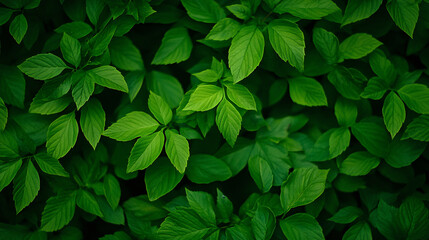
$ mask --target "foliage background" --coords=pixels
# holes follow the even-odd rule
[[[210,0],[0,0],[0,239],[347,239],[429,239],[428,192],[429,91],[428,87],[429,47],[429,1],[414,0],[245,0],[239,1]]]

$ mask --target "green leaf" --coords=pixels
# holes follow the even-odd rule
[[[25,80],[21,72],[16,66],[9,66],[0,64],[0,96],[6,104],[10,104],[19,108],[23,108],[24,104],[26,84]]]
[[[403,123],[404,123],[406,116],[406,112],[404,103],[402,101],[397,94],[392,91],[387,96],[384,101],[382,112],[385,125],[390,134],[392,138],[393,139],[397,133],[398,133],[401,128]]]
[[[340,44],[339,48],[341,57],[345,59],[359,59],[367,55],[372,52],[378,47],[382,45],[382,43],[368,34],[364,33],[356,33],[347,38]]]
[[[222,100],[224,96],[224,92],[222,88],[219,87],[214,85],[204,84],[200,84],[191,95],[189,101],[183,110],[200,111],[207,111],[217,106]]]
[[[340,126],[349,127],[353,125],[357,119],[358,111],[357,107],[355,103],[349,100],[342,98],[338,98],[335,104],[335,115]]]
[[[150,221],[155,220],[162,219],[166,217],[168,213],[166,209],[171,210],[176,208],[174,206],[171,208],[165,207],[164,209],[164,203],[161,201],[156,201],[152,202],[149,200],[147,195],[138,195],[140,196],[130,198],[124,203],[124,207],[127,213],[127,220],[130,220],[129,215],[133,215],[143,220],[148,220]],[[186,199],[183,195],[179,200],[186,203]],[[169,160],[165,158],[167,162]]]
[[[122,75],[117,69],[111,66],[100,66],[102,67],[95,68],[88,71],[87,72],[93,78],[94,82],[104,87],[128,93],[128,87],[123,76]]]
[[[261,61],[263,56],[264,50],[264,39],[263,35],[256,25],[250,25],[241,28],[241,29],[233,39],[230,46],[228,54],[228,60],[231,71],[233,78],[234,84],[242,80],[247,77],[254,71]]]
[[[279,2],[274,9],[274,12],[281,14],[285,13],[289,13],[295,16],[303,19],[307,19],[314,20],[319,19],[340,10],[335,3],[330,0],[284,0]]]
[[[271,188],[273,184],[273,173],[270,166],[266,160],[258,156],[254,156],[256,157],[251,157],[248,161],[248,166],[250,174],[252,178],[255,182],[259,189],[264,193],[268,192]]]
[[[153,92],[160,96],[169,104],[170,108],[177,108],[184,95],[183,89],[181,83],[174,77],[168,74],[156,71],[150,71],[148,78],[148,90]]]
[[[86,36],[93,31],[93,30],[90,25],[89,25],[86,23],[77,21],[75,22],[67,23],[62,25],[53,31],[60,34],[65,33],[76,39],[79,39]]]
[[[144,81],[145,73],[141,71],[134,71],[127,74],[126,74],[124,78],[128,86],[129,90],[128,95],[129,93],[130,102],[133,102],[139,92],[140,91]]]
[[[91,23],[96,26],[98,22],[100,14],[101,14],[104,8],[105,4],[103,0],[86,0],[86,13]]]
[[[178,185],[183,178],[184,174],[179,173],[176,169],[170,162],[167,158],[160,158],[152,165],[146,170],[145,175],[145,183],[148,196],[150,201],[154,201],[170,192]]]
[[[413,120],[407,127],[406,132],[406,134],[410,137],[415,140],[424,141],[428,142],[429,140],[429,115],[421,115]]]
[[[2,98],[0,96],[0,131],[3,131],[5,128],[7,123],[8,115],[8,110]]]
[[[106,118],[104,110],[101,104],[97,99],[94,98],[87,102],[81,111],[80,122],[81,129],[85,137],[94,149],[96,148],[99,141],[104,130],[105,124],[105,120]]]
[[[296,103],[306,106],[327,106],[327,101],[325,93],[321,84],[316,80],[312,78],[304,77],[296,77],[288,79],[289,85],[289,90],[291,99]]]
[[[64,33],[62,38],[60,42],[60,48],[63,56],[65,60],[76,67],[80,66],[81,58],[81,45],[79,41],[65,33]]]
[[[273,213],[269,208],[260,206],[262,207],[258,207],[251,221],[252,221],[252,229],[256,240],[270,240],[274,232],[276,225],[276,219]]]
[[[0,8],[0,26],[4,24],[9,20],[13,13],[13,10],[12,9],[4,8]]]
[[[406,239],[406,235],[402,231],[403,228],[398,218],[399,212],[397,208],[391,206],[384,202],[384,200],[379,200],[378,208],[372,211],[370,217],[371,224],[386,238],[390,240],[391,239]]]
[[[192,74],[194,76],[200,80],[200,81],[208,83],[212,83],[218,81],[220,77],[218,73],[211,69],[207,69],[200,72]]]
[[[72,92],[72,96],[76,105],[78,111],[89,99],[93,93],[95,88],[95,85],[93,77],[85,71],[80,70],[75,72],[72,75],[73,87]]]
[[[129,141],[138,137],[148,135],[152,133],[159,127],[159,123],[151,117],[151,116],[144,112],[139,111],[135,111],[127,114],[127,115],[120,119],[115,123],[111,125],[108,129],[104,131],[103,135],[114,139],[120,141]]]
[[[373,169],[377,167],[380,163],[380,159],[369,153],[364,151],[359,151],[361,152],[355,152],[349,155],[345,160],[341,162],[339,169],[341,174],[342,173],[351,176],[362,176],[366,175]]]
[[[328,79],[335,87],[338,92],[345,98],[352,100],[360,100],[360,95],[363,90],[363,82],[361,77],[361,73],[354,69],[349,68],[349,69],[342,66],[338,66],[327,75]]]
[[[93,56],[99,56],[103,54],[105,52],[109,45],[116,31],[117,27],[114,23],[113,25],[109,25],[90,39],[88,43],[90,47],[90,54]],[[74,37],[77,38],[78,40],[78,37]]]
[[[363,98],[368,98],[372,99],[377,100],[381,99],[384,95],[388,88],[386,81],[378,77],[374,77],[369,80],[367,85],[364,90],[360,95]]]
[[[244,20],[248,20],[251,16],[251,9],[244,5],[240,4],[233,4],[225,7],[235,16],[240,19]]]
[[[189,144],[186,138],[171,130],[166,130],[165,133],[166,138],[165,151],[167,155],[171,162],[178,171],[183,174],[185,171],[187,164],[188,159],[190,155],[189,148]]]
[[[304,69],[304,61],[305,51],[304,53],[305,45],[303,32],[300,29],[297,24],[286,20],[274,20],[268,25],[269,39],[272,46],[281,59],[286,62],[289,61],[290,64],[297,69],[302,72]]]
[[[382,120],[379,118],[372,117],[374,118],[368,118],[364,119],[352,126],[352,133],[361,144],[372,154],[378,157],[383,157],[387,156],[389,146],[390,142],[390,138],[388,133],[386,130]]]
[[[209,40],[222,41],[228,40],[232,38],[237,34],[241,27],[240,23],[233,19],[229,18],[224,18],[216,23],[205,38]]]
[[[239,107],[248,110],[252,110],[256,111],[256,103],[252,94],[245,86],[238,84],[224,84],[227,88],[227,95],[230,100]]]
[[[122,70],[131,71],[139,71],[144,70],[143,60],[139,49],[133,44],[131,40],[125,37],[119,38],[114,38],[109,45],[109,49],[111,60],[113,65]]]
[[[75,118],[75,113],[71,111],[71,113],[61,116],[51,123],[49,126],[47,134],[47,141],[46,146],[48,154],[57,159],[58,159],[66,155],[74,146],[77,140],[79,130],[77,122]]]
[[[105,197],[112,209],[116,209],[118,206],[120,200],[121,194],[121,189],[118,180],[113,175],[109,174],[107,174],[104,178],[104,185],[103,183],[104,193]]]
[[[151,134],[147,136],[143,136],[138,139],[131,151],[131,155],[129,156],[127,168],[127,173],[133,172],[137,170],[142,170],[146,168],[152,164],[158,157],[161,153],[164,145],[164,136],[163,131],[158,131],[158,132]]]
[[[60,176],[65,177],[69,177],[69,173],[65,170],[58,160],[48,155],[48,154],[44,152],[41,152],[33,156],[42,171],[48,174]]]
[[[320,170],[316,168],[297,168],[289,175],[286,181],[282,183],[280,197],[282,206],[285,211],[286,212],[295,207],[306,205],[312,202],[318,198],[322,194],[325,189],[325,184],[326,180],[329,170]]]
[[[11,159],[19,157],[19,147],[14,133],[7,129],[0,133],[0,158],[7,158]]]
[[[193,46],[190,37],[186,28],[180,27],[175,27],[167,31],[164,36],[160,47],[157,51],[151,63],[151,64],[156,65],[164,65],[178,63],[187,60],[190,56]]]
[[[7,186],[8,186],[15,177],[18,171],[21,167],[22,163],[22,159],[20,159],[16,161],[2,162],[0,162],[0,192]]]
[[[421,156],[425,149],[427,144],[423,142],[415,141],[410,139],[404,140],[400,140],[399,138],[395,138],[390,145],[389,152],[385,160],[389,165],[396,168],[400,168],[408,166],[418,159]]]
[[[32,162],[33,161],[28,161],[18,172],[14,179],[13,199],[15,203],[16,212],[17,214],[30,204],[36,197],[40,189],[40,180],[39,175],[37,171]]]
[[[100,207],[96,199],[92,193],[88,191],[83,189],[79,189],[77,194],[76,201],[77,206],[83,210],[89,213],[93,214],[97,216],[102,217],[103,215],[100,209]]]
[[[235,143],[241,128],[242,117],[238,111],[228,100],[224,99],[217,108],[216,113],[216,124],[218,128],[222,135],[231,147],[233,147]]]
[[[331,134],[329,138],[329,147],[330,157],[333,158],[338,156],[346,150],[349,146],[351,137],[349,129],[345,127],[341,127],[343,128],[338,128],[334,130]]]
[[[203,219],[214,225],[216,224],[216,217],[214,209],[214,203],[213,199],[211,195],[205,192],[197,191],[191,191],[185,188],[186,192],[186,197],[191,208]]]
[[[401,98],[405,103],[407,107],[416,112],[422,114],[429,114],[429,89],[426,85],[420,84],[408,84],[398,90],[398,93]]]
[[[280,226],[284,234],[288,240],[314,239],[315,240],[323,240],[325,239],[323,234],[322,229],[316,219],[312,216],[308,214],[304,213],[298,213],[284,219],[280,221]]]
[[[429,212],[425,205],[422,201],[415,198],[409,198],[403,202],[399,208],[399,219],[402,226],[404,230],[407,234],[407,239],[423,239],[427,237],[429,233]]]
[[[167,125],[171,120],[173,115],[171,110],[169,106],[162,97],[152,92],[151,91],[149,97],[148,102],[148,106],[150,110],[157,120],[161,123],[165,125]]]
[[[376,12],[379,8],[382,3],[382,0],[350,0],[347,4],[342,21],[341,26],[344,26],[348,24],[352,23],[368,18]]]
[[[124,213],[123,209],[120,205],[115,209],[112,208],[105,198],[104,198],[100,196],[96,196],[97,201],[100,207],[100,209],[103,215],[102,219],[106,222],[113,224],[122,225],[124,225],[125,221]]]
[[[217,190],[217,197],[216,201],[217,217],[224,221],[228,222],[228,221],[231,216],[233,212],[233,205],[232,203],[227,196],[225,196],[218,188]]]
[[[58,57],[52,54],[48,53],[46,54],[39,54],[35,56],[29,58],[22,63],[18,67],[22,72],[31,77],[38,80],[46,80],[54,77],[59,75],[64,69],[68,68],[64,62]]]
[[[48,115],[62,112],[65,109],[73,102],[72,98],[68,96],[64,96],[57,99],[51,100],[42,99],[34,98],[32,103],[31,104],[29,109],[29,113],[35,113],[44,115]]]
[[[27,32],[28,26],[27,20],[23,14],[20,14],[14,18],[10,24],[9,29],[9,31],[12,36],[18,44],[20,44]]]
[[[186,172],[188,179],[195,183],[202,184],[206,184],[211,183],[217,181],[224,181],[232,177],[232,173],[228,165],[224,161],[213,156],[208,154],[196,154],[191,156],[190,156],[187,167]]]
[[[387,86],[385,88],[392,85],[392,84],[395,80],[397,75],[396,70],[394,66],[391,62],[385,55],[382,51],[378,50],[377,50],[370,54],[369,61],[371,68],[376,75],[383,79],[382,84]]]
[[[202,0],[198,1],[188,0],[181,0],[182,4],[191,18],[197,21],[207,23],[215,23],[224,18],[225,17],[225,13],[221,6],[215,1],[213,0]]]
[[[47,200],[46,205],[42,213],[41,226],[41,231],[51,232],[56,231],[62,228],[69,223],[72,219],[74,215],[75,209],[75,202],[76,196],[74,192],[72,193],[68,192],[60,193],[56,196],[51,197]]]
[[[327,62],[329,64],[334,64],[338,62],[339,58],[339,41],[337,37],[332,33],[322,28],[314,28],[313,31],[313,42],[316,48],[321,55]]]
[[[328,220],[332,221],[336,223],[345,224],[351,223],[359,217],[363,215],[363,213],[361,209],[357,207],[353,206],[347,206],[349,207],[345,207],[339,210],[330,218]]]
[[[365,222],[363,221],[361,221],[355,224],[346,231],[343,236],[343,240],[352,240],[361,239],[372,240],[372,235],[370,226]]]
[[[171,212],[167,218],[162,222],[158,232],[160,239],[182,240],[204,239],[204,236],[208,233],[210,229],[205,220],[200,217],[196,212],[191,209],[178,209],[178,210]]]
[[[391,17],[397,26],[413,39],[414,30],[419,16],[419,6],[417,1],[411,0],[389,0],[386,5],[386,7]]]

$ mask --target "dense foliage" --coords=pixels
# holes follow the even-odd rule
[[[426,146],[429,139],[429,1],[415,0],[61,0],[0,0],[0,239],[51,239],[64,240],[91,239],[118,240],[141,239],[195,240],[335,239],[429,239],[429,151]]]

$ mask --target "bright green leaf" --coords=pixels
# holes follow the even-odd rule
[[[66,64],[58,57],[52,54],[48,53],[46,54],[39,54],[35,56],[29,58],[22,63],[18,67],[22,72],[31,77],[38,80],[46,80],[54,77],[60,74],[63,70],[67,68]]]
[[[359,59],[367,55],[373,51],[378,47],[382,45],[382,43],[368,34],[364,33],[356,33],[347,38],[340,44],[339,48],[341,57],[345,59]]]
[[[95,68],[88,71],[86,72],[91,75],[95,83],[96,83],[104,87],[128,93],[128,87],[123,76],[122,75],[117,69],[111,66],[100,66],[102,67]]]
[[[151,64],[156,65],[163,65],[177,63],[187,60],[190,56],[192,49],[193,45],[187,30],[182,27],[175,27],[177,28],[172,28],[166,32],[162,40],[161,46],[156,53],[153,59]]]
[[[166,130],[165,134],[166,138],[165,151],[167,155],[171,162],[180,173],[184,173],[187,166],[188,159],[190,155],[189,148],[189,144],[186,138],[173,131],[169,130]]]
[[[263,35],[256,25],[250,25],[242,28],[233,39],[231,43],[231,47],[229,48],[228,57],[229,66],[233,77],[234,83],[236,83],[242,80],[248,76],[254,71],[261,61],[263,56],[264,50],[264,39]]]
[[[147,136],[143,136],[139,138],[132,149],[128,160],[127,171],[129,173],[138,170],[142,170],[146,168],[152,164],[158,157],[161,153],[164,146],[164,135],[162,131],[151,134]]]
[[[305,45],[303,32],[300,29],[297,24],[286,20],[274,20],[268,25],[269,39],[272,46],[281,59],[286,62],[288,61],[292,66],[297,68],[301,73],[304,69],[304,61],[305,51],[304,53]]]
[[[222,135],[228,143],[229,145],[233,147],[235,143],[241,128],[242,117],[235,107],[231,104],[228,100],[224,99],[217,108],[216,113],[216,124],[218,128]]]
[[[295,103],[300,104],[306,106],[327,106],[327,100],[322,86],[319,82],[312,78],[304,77],[297,77],[288,79],[289,85],[290,97]]]
[[[191,95],[190,99],[188,103],[183,110],[200,111],[207,111],[217,106],[222,100],[224,96],[224,92],[222,88],[219,87],[214,85],[204,84],[200,84]]]
[[[144,112],[139,111],[135,111],[129,113],[125,116],[117,121],[116,123],[112,124],[109,128],[104,131],[103,135],[120,141],[129,141],[136,138],[140,136],[144,136],[148,135],[152,133],[159,127],[159,123],[151,117],[151,116]]]
[[[297,168],[289,175],[286,181],[282,183],[280,197],[282,206],[285,211],[286,212],[295,207],[306,205],[314,201],[324,192],[325,188],[325,184],[326,180],[329,170],[322,170],[315,168]]]
[[[45,152],[41,152],[33,156],[42,171],[48,174],[66,177],[69,177],[69,173],[65,170],[58,160],[50,156],[46,153]]]
[[[227,90],[227,95],[230,100],[239,107],[248,110],[255,110],[256,112],[256,103],[252,94],[245,86],[238,84],[226,84]]]
[[[49,126],[47,134],[47,141],[46,146],[48,154],[57,159],[58,159],[66,155],[74,146],[77,140],[79,130],[77,122],[75,118],[75,113],[71,111],[71,113],[61,116],[51,123]]]
[[[104,130],[105,124],[105,118],[106,118],[104,110],[101,104],[97,99],[93,98],[89,102],[85,104],[81,111],[80,122],[81,129],[85,137],[94,149],[95,149],[99,141]]]
[[[161,123],[165,125],[167,125],[171,120],[173,115],[171,110],[169,106],[162,97],[152,92],[151,91],[149,97],[148,102],[148,106],[150,110],[157,120]]]

